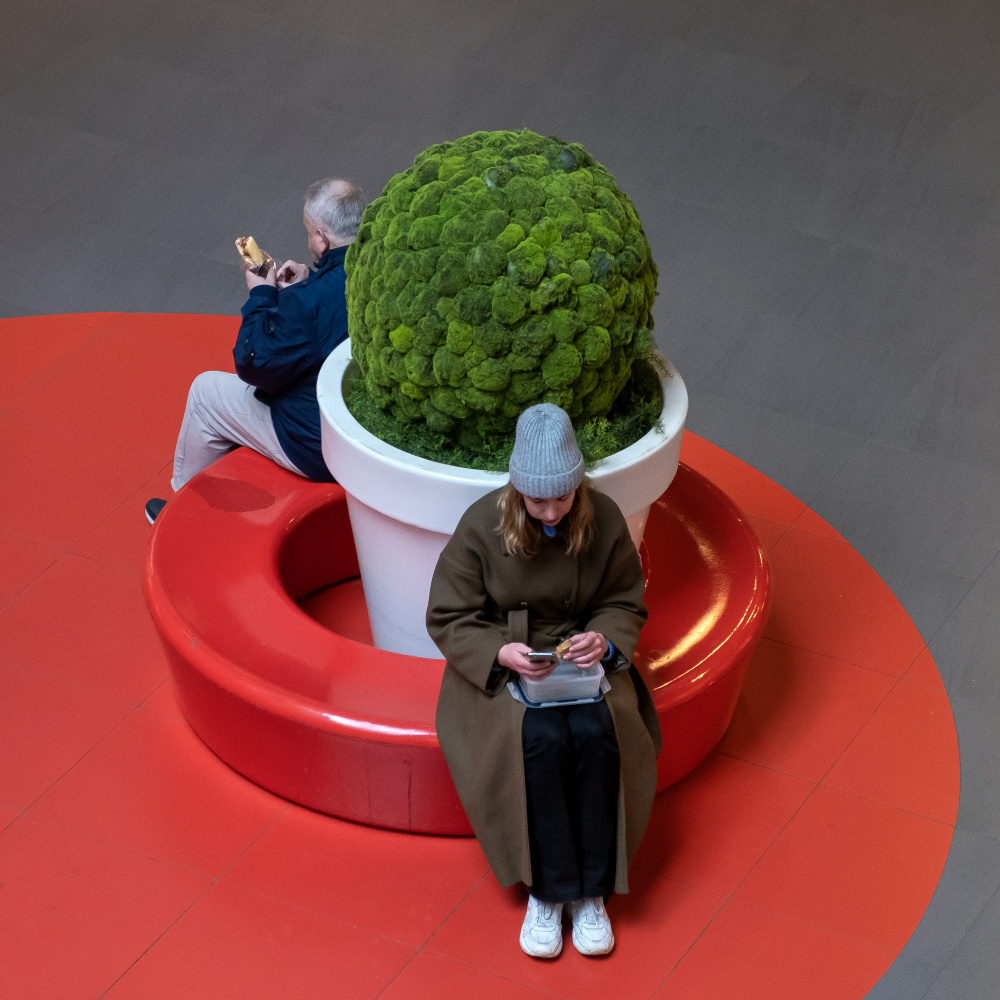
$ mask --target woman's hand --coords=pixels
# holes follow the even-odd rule
[[[564,654],[563,659],[574,664],[579,668],[583,669],[591,667],[601,661],[608,651],[608,642],[602,634],[591,631],[575,635],[571,638],[569,650]]]
[[[551,660],[533,661],[528,659],[525,654],[532,651],[530,647],[522,643],[509,643],[502,647],[497,655],[497,660],[501,665],[533,680],[541,680],[549,676],[557,665],[557,659],[554,654]]]

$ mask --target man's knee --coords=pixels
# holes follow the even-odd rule
[[[201,405],[209,405],[211,401],[219,398],[228,380],[235,377],[231,374],[218,371],[207,371],[200,374],[193,380],[189,390],[189,399]]]

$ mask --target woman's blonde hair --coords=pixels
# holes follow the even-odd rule
[[[506,551],[510,554],[529,559],[537,553],[542,537],[542,531],[538,522],[527,513],[522,494],[509,482],[501,490],[498,500],[500,522],[496,530],[501,534]],[[594,512],[591,497],[592,486],[585,476],[577,488],[572,507],[566,517],[566,551],[568,555],[576,555],[588,548],[592,541]]]

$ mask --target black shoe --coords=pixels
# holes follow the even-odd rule
[[[145,503],[145,515],[149,524],[152,525],[160,513],[166,505],[166,501],[158,498],[152,498]]]

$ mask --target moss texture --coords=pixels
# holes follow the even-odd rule
[[[481,132],[429,148],[417,156],[412,167],[391,179],[380,196],[366,208],[360,230],[346,257],[349,324],[353,356],[363,375],[348,403],[357,418],[381,438],[411,451],[441,460],[449,451],[486,460],[459,463],[491,468],[510,447],[518,414],[533,404],[550,401],[566,409],[584,440],[610,442],[608,420],[623,391],[630,384],[634,360],[648,356],[653,344],[651,308],[656,291],[657,270],[633,204],[581,145],[525,131]],[[648,415],[652,396],[638,410]]]
[[[378,406],[365,390],[363,378],[357,378],[348,391],[346,400],[348,407],[357,420],[378,438],[409,453],[444,464],[487,471],[506,471],[514,441],[514,434],[492,437],[488,442],[477,441],[475,447],[464,445],[449,435],[434,431],[426,422],[398,422],[389,411]],[[575,428],[575,434],[587,465],[631,445],[658,423],[662,405],[662,393],[658,374],[651,364],[640,358],[633,366],[630,378],[611,411],[605,416],[585,421]]]

